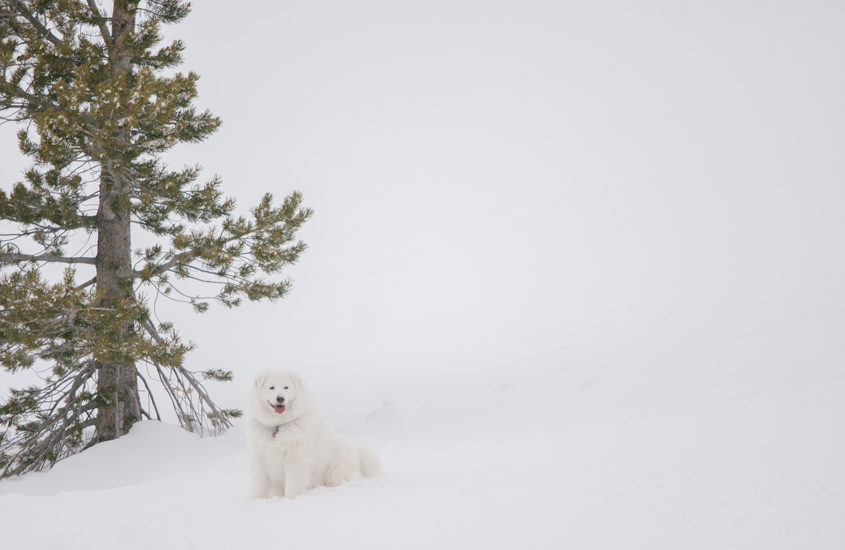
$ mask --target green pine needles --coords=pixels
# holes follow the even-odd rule
[[[0,191],[0,366],[12,372],[33,368],[42,377],[43,385],[14,390],[0,406],[0,477],[41,469],[94,443],[119,437],[141,418],[162,418],[153,395],[166,395],[185,429],[210,433],[225,429],[240,411],[219,409],[208,395],[202,380],[231,380],[232,372],[216,369],[195,373],[182,366],[191,345],[183,342],[172,325],[155,320],[146,296],[163,296],[191,304],[198,311],[205,311],[212,300],[233,308],[246,300],[281,299],[291,284],[277,275],[306,249],[295,233],[311,214],[296,191],[277,204],[268,193],[247,216],[235,215],[235,200],[223,196],[218,177],[199,184],[200,167],[170,170],[160,155],[178,143],[204,141],[221,123],[211,112],[195,109],[197,74],[172,71],[182,61],[182,42],[161,46],[160,25],[180,22],[188,13],[191,4],[174,0],[116,0],[108,7],[98,0],[0,0],[0,119],[20,123],[19,147],[33,161],[23,180]],[[142,234],[150,246],[132,251],[132,238]]]

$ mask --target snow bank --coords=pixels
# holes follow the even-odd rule
[[[765,387],[739,397],[705,399],[662,412],[628,406],[600,381],[572,385],[559,374],[548,373],[496,386],[480,379],[425,392],[414,399],[388,394],[383,405],[358,419],[351,433],[375,447],[386,465],[384,478],[313,491],[297,499],[248,500],[245,439],[240,425],[221,437],[201,439],[168,424],[141,423],[125,438],[93,448],[64,462],[51,471],[0,482],[0,513],[6,545],[28,549],[69,548],[111,549],[272,547],[279,544],[313,549],[482,548],[707,549],[717,548],[838,549],[845,543],[845,477],[840,466],[845,460],[840,421],[845,413],[845,378],[800,381],[791,386]],[[571,414],[589,403],[610,412],[589,422]]]

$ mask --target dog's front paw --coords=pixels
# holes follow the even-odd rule
[[[307,489],[307,478],[303,476],[286,476],[285,482],[284,495],[287,498],[296,498],[304,493]]]

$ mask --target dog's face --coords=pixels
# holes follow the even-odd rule
[[[267,371],[256,377],[253,390],[253,411],[257,418],[268,424],[283,424],[296,418],[300,403],[303,398],[302,383],[298,375],[284,371]]]

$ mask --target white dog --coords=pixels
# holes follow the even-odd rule
[[[267,371],[257,376],[247,410],[247,429],[251,453],[252,483],[252,498],[280,496],[295,498],[310,489],[320,486],[336,486],[344,482],[365,477],[376,477],[380,472],[380,464],[374,453],[367,448],[345,441],[326,422],[298,375],[282,371]]]

